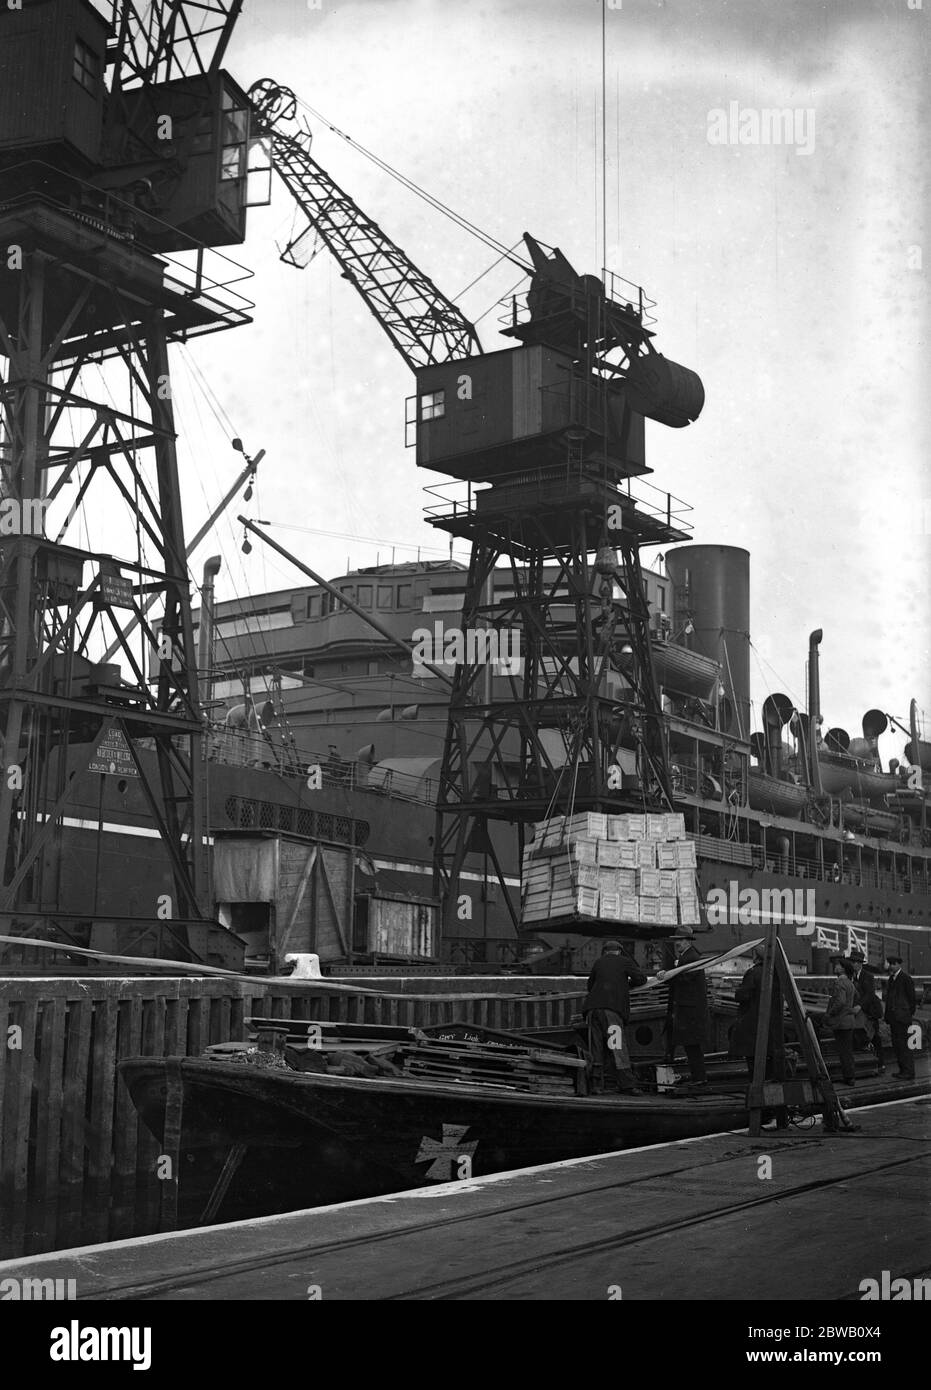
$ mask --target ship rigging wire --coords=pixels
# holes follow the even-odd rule
[[[297,105],[307,112],[334,134],[371,161],[374,165],[449,219],[499,254],[499,259],[507,258],[527,273],[533,273],[532,264],[516,256],[500,241],[425,189],[344,131],[319,111],[301,98],[296,96]]]
[[[792,699],[796,709],[801,710],[806,707],[806,702],[801,700],[788,682],[785,682],[769,661],[764,659],[752,639],[748,638],[748,645],[753,652],[760,668],[760,675],[768,695],[772,693],[768,678],[763,670],[763,663],[767,666],[780,687],[786,691]]]
[[[602,0],[601,15],[601,123],[602,229],[602,266],[607,267],[607,157],[606,134],[606,26],[607,0]]]
[[[283,670],[280,665],[280,656],[271,649],[266,629],[258,627],[249,634],[255,649],[250,661],[238,660],[229,638],[217,623],[214,639],[232,668],[236,664],[241,673],[248,668],[250,684],[253,679],[262,684],[260,697],[251,691],[252,701],[269,698],[274,672],[278,672],[280,678],[299,682],[288,689],[314,688],[327,683]],[[200,407],[200,395],[222,431],[235,433],[235,426],[202,370],[194,364],[190,353],[184,353],[183,358],[186,369],[194,367],[189,373],[193,390],[190,396],[190,405],[197,419],[197,429],[206,441],[208,433]],[[233,589],[233,600],[242,603],[244,594],[248,598],[248,581],[239,551],[237,534],[229,513],[225,513],[221,520],[228,529],[232,551],[237,560],[245,589],[240,589],[233,566],[227,561],[227,578]],[[411,675],[399,671],[390,674],[394,683],[407,687],[406,693],[423,696],[424,685]],[[321,759],[323,750],[294,745],[294,750],[300,761],[308,764]],[[179,422],[189,411],[177,395],[174,403]],[[444,735],[420,729],[421,735],[443,745]],[[196,471],[205,506],[210,507],[201,470]],[[286,777],[281,767],[270,769],[286,785],[293,787],[294,781]],[[220,674],[234,684],[237,678],[236,670],[231,669],[221,673],[212,672],[213,679]],[[285,717],[301,712],[300,707],[286,706],[282,701],[281,712]],[[200,584],[189,562],[188,573],[193,587],[200,593]],[[351,801],[347,787],[342,789],[346,812],[351,809]],[[289,583],[287,573],[275,562],[272,567]],[[200,457],[212,457],[212,451],[206,447]],[[266,667],[264,672],[255,671],[257,664]],[[369,538],[345,536],[341,538],[365,540]],[[277,745],[272,740],[272,751],[279,752]],[[315,528],[293,528],[311,531]]]
[[[379,546],[388,546],[395,550],[426,552],[448,558],[448,547],[436,547],[423,544],[417,544],[390,539],[359,535],[359,534],[298,525],[281,521],[268,520],[263,524],[279,529]]]

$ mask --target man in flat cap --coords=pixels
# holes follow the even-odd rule
[[[896,1079],[915,1080],[914,1052],[909,1049],[909,1030],[917,1003],[915,987],[911,977],[903,970],[901,957],[896,954],[887,954],[886,961],[890,981],[886,987],[885,1021],[889,1024],[892,1037],[892,1042],[899,1068],[895,1075]]]
[[[855,994],[849,964],[841,954],[830,956],[834,979],[828,1002],[823,1015],[823,1024],[833,1032],[836,1049],[842,1072],[842,1085],[851,1087],[855,1086],[855,1069],[853,1045],[853,1035],[855,1012]]]
[[[666,1042],[666,1062],[672,1063],[679,1045],[683,1046],[689,1065],[691,1083],[702,1086],[707,1084],[704,1056],[708,1030],[708,1011],[705,972],[701,970],[678,976],[670,982],[665,1026]],[[701,956],[694,943],[695,932],[691,926],[683,924],[678,928],[674,938],[676,952],[675,969],[700,960]],[[663,978],[665,972],[658,972],[658,978]]]
[[[871,969],[866,965],[863,951],[858,948],[851,949],[848,957],[851,978],[854,985],[856,1006],[858,1011],[856,1021],[858,1029],[862,1025],[862,1029],[877,1059],[879,1073],[885,1072],[883,1049],[879,1031],[879,1023],[883,1015],[883,1006],[876,992],[875,977]]]
[[[588,991],[581,1010],[588,1023],[593,1069],[592,1094],[602,1094],[611,1069],[617,1090],[625,1094],[640,1094],[630,1067],[630,1058],[624,1030],[630,1015],[629,986],[637,987],[646,984],[646,975],[639,970],[634,960],[624,952],[619,941],[609,940],[604,943],[601,956],[594,966],[588,980]]]

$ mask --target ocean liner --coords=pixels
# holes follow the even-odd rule
[[[874,709],[864,715],[862,738],[833,727],[806,749],[801,718],[785,695],[773,694],[762,703],[762,731],[751,731],[749,555],[734,546],[684,545],[666,551],[665,562],[643,572],[652,618],[654,662],[663,693],[675,802],[696,844],[707,949],[726,949],[761,925],[759,908],[745,906],[741,893],[787,917],[785,943],[793,961],[809,969],[824,963],[824,951],[860,947],[876,962],[893,948],[920,973],[927,971],[931,908],[931,836],[924,778],[931,763],[913,702],[910,727],[902,730],[902,759],[883,768],[876,748],[889,717]],[[465,571],[453,562],[420,562],[354,571],[334,581],[333,591],[315,586],[218,605],[215,618],[218,649],[214,698],[227,700],[230,709],[215,744],[218,757],[279,764],[296,746],[301,764],[319,762],[343,808],[366,805],[368,866],[395,891],[417,896],[429,891],[436,798],[448,699],[442,683],[339,604],[342,593],[404,640],[439,620],[454,629],[462,599]],[[516,940],[502,903],[486,899],[487,864],[476,861],[467,872],[475,888],[475,915],[445,947],[445,959],[494,964],[516,959]],[[809,710],[820,720],[819,632],[809,642]],[[225,817],[263,815],[247,801],[223,807]],[[515,887],[521,877],[515,842],[505,852]],[[392,798],[407,802],[403,816],[376,814]],[[544,932],[550,946],[569,946],[569,940]]]
[[[313,951],[330,967],[497,968],[547,961],[547,969],[584,969],[599,944],[553,930],[517,935],[482,855],[471,855],[462,877],[473,911],[442,941],[432,879],[435,812],[448,703],[447,688],[398,646],[438,620],[453,628],[461,608],[466,571],[454,561],[420,561],[358,569],[333,581],[216,604],[203,650],[209,650],[207,776],[219,920],[245,942],[248,969],[279,970],[287,955]],[[675,803],[697,848],[703,950],[723,950],[760,931],[769,910],[777,915],[790,959],[802,969],[821,971],[828,951],[859,946],[876,963],[892,948],[920,975],[931,969],[931,851],[927,795],[917,771],[931,772],[930,748],[914,725],[903,733],[903,761],[882,769],[876,747],[888,717],[870,710],[857,740],[832,727],[813,750],[805,750],[798,712],[778,693],[763,702],[763,731],[750,731],[749,555],[733,546],[682,545],[643,575],[652,617],[654,659],[663,694]],[[75,912],[118,919],[157,899],[171,880],[135,779],[99,775],[89,746],[71,749],[75,781],[59,867]],[[516,835],[501,834],[500,850],[515,893],[521,884]],[[818,711],[819,633],[810,643],[810,701]],[[377,617],[380,633],[346,607],[340,596]],[[97,930],[94,945],[111,950],[117,942]]]

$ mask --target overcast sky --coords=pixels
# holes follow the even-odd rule
[[[904,718],[913,694],[931,715],[931,482],[929,474],[926,211],[930,0],[921,11],[900,0],[610,0],[606,9],[607,263],[658,300],[657,348],[701,374],[707,399],[700,421],[681,432],[647,424],[652,481],[691,503],[696,541],[742,545],[750,550],[754,701],[779,688],[803,703],[808,632],[822,625],[822,700],[826,721],[858,733],[862,711],[876,706]],[[247,0],[224,65],[244,87],[265,76],[290,86],[331,122],[509,246],[526,230],[561,248],[581,273],[602,267],[602,9],[599,0],[323,0]],[[230,253],[254,272],[255,324],[188,347],[250,450],[266,449],[253,516],[379,541],[375,544],[276,529],[276,537],[330,577],[417,544],[442,550],[445,538],[422,523],[424,475],[404,448],[404,399],[413,389],[409,371],[325,250],[302,273],[279,263],[274,243],[286,241],[293,217],[285,187],[276,181],[271,208],[252,210],[246,244]],[[314,156],[448,294],[455,296],[495,259],[486,246],[437,214],[315,120]],[[181,423],[194,425],[185,448],[189,531],[235,472],[236,460],[210,416],[199,425],[180,382]],[[258,543],[248,559],[227,543],[219,596],[297,584],[300,577]],[[513,286],[519,272],[505,262],[460,300],[489,349],[510,344],[495,333],[495,301]],[[793,144],[749,144],[756,112],[792,108]],[[218,543],[199,549],[194,571]],[[899,735],[882,751],[902,755]]]

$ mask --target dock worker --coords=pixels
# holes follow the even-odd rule
[[[673,1063],[678,1046],[683,1046],[689,1064],[690,1080],[694,1085],[707,1086],[704,1053],[708,1030],[708,1010],[705,972],[701,970],[678,976],[670,981],[666,1019],[664,1029],[666,1036],[666,1062]],[[691,926],[681,925],[673,938],[676,948],[675,969],[701,960],[701,956],[694,944],[694,931]],[[659,980],[665,977],[665,972],[657,972]]]
[[[842,1071],[842,1085],[853,1087],[855,1083],[855,1074],[853,1044],[853,1033],[855,1017],[855,992],[847,961],[840,954],[829,958],[835,977],[822,1022],[833,1032],[836,1048]]]
[[[857,1012],[855,1023],[861,1027],[875,1055],[880,1073],[885,1071],[883,1048],[879,1028],[879,1023],[883,1016],[883,1005],[876,993],[874,973],[866,963],[863,951],[855,947],[849,953],[850,972],[855,991],[855,1001]]]
[[[886,998],[884,1016],[892,1034],[892,1042],[899,1068],[895,1075],[896,1079],[915,1080],[914,1055],[908,1045],[909,1028],[916,1009],[916,991],[911,977],[903,970],[901,957],[897,955],[886,955],[886,966],[889,973],[889,982],[886,988]]]
[[[588,991],[581,1010],[588,1023],[589,1043],[593,1066],[592,1094],[603,1094],[609,1069],[613,1070],[616,1089],[623,1094],[641,1094],[630,1066],[630,1056],[624,1030],[630,1015],[629,987],[646,985],[646,975],[639,970],[634,960],[624,952],[619,941],[609,940],[604,943],[601,956],[595,963],[588,980]]]

